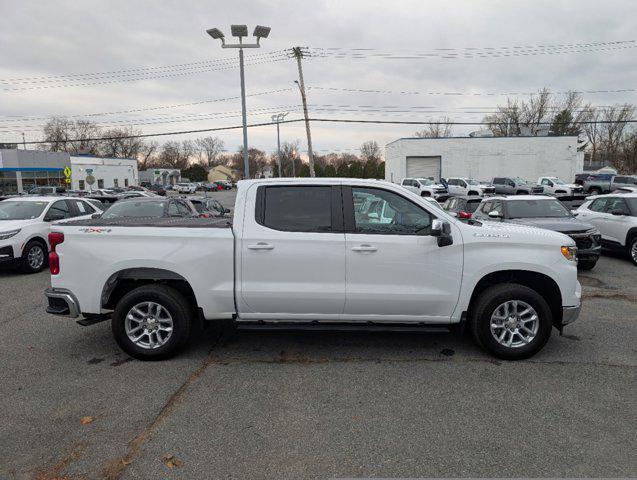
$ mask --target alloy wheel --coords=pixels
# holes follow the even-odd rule
[[[537,313],[533,307],[527,303],[520,300],[509,300],[499,305],[494,311],[490,320],[490,332],[498,343],[508,348],[517,348],[522,347],[531,343],[538,333],[539,327],[539,318]]]
[[[33,270],[38,270],[43,267],[44,261],[44,251],[42,247],[38,245],[34,245],[29,251],[27,255],[27,260],[29,267]]]
[[[125,332],[131,342],[140,347],[146,349],[154,349],[165,345],[172,335],[173,329],[173,319],[167,309],[158,303],[149,301],[136,304],[130,309],[126,316],[125,323]]]

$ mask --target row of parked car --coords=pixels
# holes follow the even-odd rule
[[[637,266],[637,193],[620,192],[616,193],[589,197],[576,209],[571,211],[558,197],[546,195],[498,195],[482,198],[472,195],[452,197],[445,201],[442,208],[452,215],[466,222],[503,222],[547,229],[563,233],[573,238],[578,248],[578,268],[585,270],[593,269],[599,258],[602,248],[626,253],[633,263]]]
[[[0,265],[16,265],[25,273],[35,273],[41,271],[46,265],[50,248],[48,237],[51,225],[72,219],[77,220],[96,218],[112,219],[133,218],[170,218],[225,217],[230,211],[213,198],[201,195],[185,197],[163,197],[144,190],[126,192],[120,193],[101,189],[104,191],[93,191],[91,196],[72,196],[68,193],[45,196],[29,195],[0,198],[0,258]]]

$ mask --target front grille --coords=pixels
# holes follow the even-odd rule
[[[447,193],[447,190],[444,188],[437,188],[436,190],[435,188],[435,193],[439,194],[443,193]]]
[[[12,260],[13,258],[13,248],[10,246],[7,246],[0,248],[0,261],[5,261]]]
[[[597,246],[597,242],[593,236],[585,232],[563,232],[574,240],[578,249],[583,250],[589,249]]]
[[[484,188],[483,189],[484,193],[495,193],[495,187],[486,187]]]
[[[583,188],[579,187],[577,187],[572,189],[573,193],[577,193],[578,194],[583,192]]]
[[[542,193],[544,189],[542,188],[544,187],[532,187],[532,193]]]

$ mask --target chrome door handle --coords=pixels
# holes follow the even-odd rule
[[[362,252],[366,251],[373,252],[373,251],[377,251],[377,247],[367,244],[363,244],[361,245],[356,247],[352,247],[351,251],[362,251]]]
[[[270,250],[274,249],[274,246],[270,244],[262,242],[260,242],[256,244],[251,244],[246,248],[253,250]]]

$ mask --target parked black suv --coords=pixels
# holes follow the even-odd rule
[[[536,227],[556,231],[570,236],[575,242],[577,247],[578,267],[583,270],[589,270],[594,267],[601,253],[601,234],[593,225],[579,220],[556,198],[548,196],[499,196],[483,199],[472,216],[473,221],[499,221]]]

